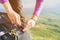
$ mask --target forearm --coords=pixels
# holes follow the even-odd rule
[[[3,3],[3,5],[7,13],[8,14],[14,12],[8,0],[7,2]]]
[[[14,12],[8,0],[7,2],[3,3],[3,5],[9,18],[13,24],[16,20],[14,18],[15,15],[13,14],[17,12]]]
[[[32,19],[33,17],[34,21],[35,19],[36,21],[39,16],[44,2],[44,0],[36,0],[36,4],[35,9],[33,15]]]
[[[11,13],[9,12],[13,11],[11,6],[10,5],[9,0],[0,0],[0,2],[4,7],[7,13]]]

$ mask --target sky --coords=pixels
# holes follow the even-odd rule
[[[60,10],[60,0],[45,0],[44,3],[43,8],[48,9],[53,9],[56,10],[54,9]],[[36,2],[35,1],[37,0],[22,0],[23,8],[34,8]],[[0,9],[4,8],[3,7],[0,3]]]
[[[55,8],[60,6],[59,3],[60,5],[60,0],[44,0],[44,8]],[[23,0],[24,9],[25,8],[34,8],[35,4],[35,1],[37,0]]]

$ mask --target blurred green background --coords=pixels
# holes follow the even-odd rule
[[[37,22],[35,26],[36,27],[31,28],[30,32],[32,36],[32,39],[35,40],[60,40],[60,20],[56,14],[52,13],[45,13],[47,14],[41,13],[40,17],[39,17]]]

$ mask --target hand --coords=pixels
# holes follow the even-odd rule
[[[29,24],[29,27],[34,27],[35,25],[35,21],[32,19],[30,19],[27,23],[28,26]]]
[[[19,15],[16,13],[14,13],[15,18],[16,22],[17,25],[21,25],[20,15]]]
[[[35,21],[32,19],[30,19],[27,23],[23,30],[24,31],[26,31],[32,27],[35,26]]]
[[[3,5],[9,18],[12,24],[21,25],[20,17],[12,8],[8,0],[7,2],[3,3]]]
[[[12,24],[19,25],[21,25],[20,17],[17,13],[13,12],[12,12],[8,14],[8,16]]]

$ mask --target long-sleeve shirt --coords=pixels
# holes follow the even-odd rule
[[[38,17],[41,11],[44,1],[45,0],[36,0],[35,10],[34,11],[33,15],[34,15]]]
[[[0,0],[0,3],[4,3],[8,1],[9,0]]]

